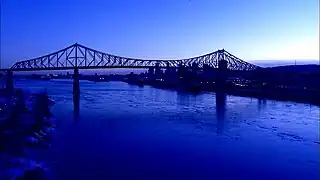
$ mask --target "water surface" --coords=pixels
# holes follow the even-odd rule
[[[140,87],[120,82],[97,83],[85,81],[80,82],[81,89],[79,113],[74,113],[72,98],[72,81],[66,80],[38,81],[16,80],[16,87],[22,87],[31,91],[38,91],[46,87],[49,94],[57,102],[52,111],[57,116],[58,129],[51,149],[46,157],[51,170],[52,179],[181,179],[315,179],[319,179],[319,145],[319,107],[305,104],[231,96],[206,92],[196,95],[180,92],[158,89],[148,86]]]

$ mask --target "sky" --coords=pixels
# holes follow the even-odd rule
[[[209,53],[223,48],[232,54],[246,61],[251,62],[258,60],[319,60],[319,0],[111,0],[91,0],[87,1],[77,0],[0,0],[1,4],[1,60],[2,67],[9,67],[15,62],[48,54],[68,46],[76,42],[106,53],[128,57],[152,59],[181,59]]]

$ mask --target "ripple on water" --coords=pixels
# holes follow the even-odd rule
[[[281,137],[283,139],[294,141],[304,141],[303,137],[301,137],[295,134],[287,133],[283,132],[279,132],[278,134],[277,132],[277,136]]]

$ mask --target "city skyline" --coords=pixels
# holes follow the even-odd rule
[[[5,0],[1,6],[1,52],[2,67],[10,67],[14,62],[49,54],[76,42],[83,44],[106,53],[129,57],[147,59],[179,59],[192,57],[215,51],[219,49],[225,49],[236,56],[244,60],[254,62],[258,60],[275,60],[288,61],[319,60],[319,35],[318,2],[314,0],[302,1],[296,0],[266,1],[262,0],[256,1],[248,0],[237,3],[231,0],[223,1],[195,1],[189,0],[165,1],[91,1],[87,3],[83,1],[70,1],[62,3],[63,1],[48,2],[12,1]]]

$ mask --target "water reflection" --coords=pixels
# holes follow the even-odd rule
[[[80,106],[79,108],[80,104],[80,93],[74,93],[73,96],[74,113],[74,120],[78,120],[79,116],[79,112]]]
[[[187,94],[183,92],[179,91],[177,91],[177,104],[181,106],[189,106],[190,104],[190,100],[189,98],[190,94]]]
[[[258,107],[259,113],[262,109],[263,111],[266,107],[267,102],[266,99],[263,99],[259,98],[258,101]]]
[[[226,94],[222,92],[217,92],[216,95],[216,111],[217,127],[217,133],[220,134],[223,132],[225,124],[225,119],[226,103]]]

